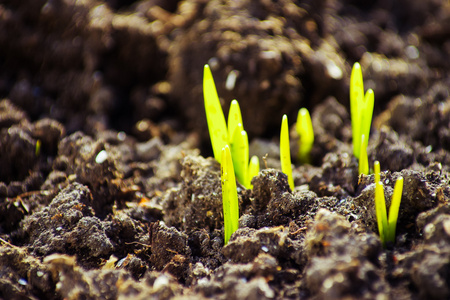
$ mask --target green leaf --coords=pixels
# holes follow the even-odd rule
[[[354,157],[359,158],[361,131],[361,112],[363,104],[364,94],[364,90],[362,73],[360,64],[356,62],[353,66],[350,79],[350,105],[351,115],[352,133],[353,147]]]
[[[223,202],[224,222],[224,240],[226,246],[232,234],[238,229],[239,225],[239,207],[236,183],[230,149],[227,144],[222,150],[221,159],[222,162],[221,167],[221,175],[222,197]]]
[[[380,165],[379,161],[375,161],[374,164],[374,177],[375,177],[374,181],[375,183],[380,182]]]
[[[289,133],[288,120],[286,115],[283,115],[280,136],[280,156],[281,166],[282,172],[286,174],[288,178],[288,183],[292,191],[294,188],[294,184],[292,174],[292,169],[290,151]]]
[[[385,201],[384,190],[383,186],[381,182],[377,182],[376,184],[375,191],[375,206],[377,222],[381,241],[382,241],[384,248],[386,245],[386,239],[389,234],[388,231],[389,230],[387,218],[386,206]]]
[[[228,136],[231,140],[232,138],[237,126],[241,124],[243,128],[243,122],[240,108],[239,104],[237,100],[232,100],[231,104],[230,105],[227,125],[228,123]],[[244,128],[240,129],[243,130],[243,129]]]
[[[204,99],[204,103],[209,133],[214,154],[215,159],[220,163],[221,161],[221,152],[222,150],[228,142],[228,133],[224,115],[218,96],[211,71],[208,65],[204,65],[203,89]]]
[[[374,106],[374,93],[372,89],[370,89],[365,93],[363,108],[361,112],[361,129],[360,133],[361,135],[365,135],[365,142],[367,148],[368,143],[371,126],[372,119]]]
[[[253,177],[257,176],[260,170],[259,158],[258,157],[254,155],[250,160],[248,171],[248,176],[247,183],[250,189],[253,189],[253,185],[251,183],[251,179],[252,181]]]
[[[395,243],[396,228],[399,211],[401,200],[403,188],[403,177],[399,177],[396,181],[396,182],[393,193],[392,198],[391,204],[389,210],[389,220],[388,218],[389,231],[388,229],[389,234],[386,240]]]
[[[247,178],[249,159],[249,146],[248,137],[246,132],[243,128],[241,123],[238,123],[234,131],[230,145],[231,151],[231,155],[233,159],[233,164],[236,176],[239,182],[247,188],[251,188],[247,184]]]
[[[368,175],[369,171],[368,159],[367,150],[367,146],[366,141],[364,133],[361,137],[360,143],[360,147],[359,168],[359,174],[363,174]]]
[[[309,112],[306,108],[302,108],[298,111],[296,127],[296,130],[299,136],[299,147],[298,158],[301,163],[310,163],[310,153],[313,146],[314,140],[314,135],[312,123],[311,118]]]

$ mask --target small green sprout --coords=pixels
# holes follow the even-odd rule
[[[36,142],[35,149],[35,156],[38,157],[40,155],[41,151],[41,141],[39,138]]]
[[[221,152],[223,148],[227,145],[228,141],[228,132],[223,112],[218,96],[213,77],[210,69],[208,65],[205,65],[204,68],[203,86],[204,100],[204,104],[205,108],[208,127],[213,150],[214,156],[216,160],[220,163],[221,161]]]
[[[400,177],[396,180],[389,210],[389,220],[387,214],[383,186],[380,180],[380,168],[378,160],[374,163],[375,177],[375,207],[378,227],[380,238],[385,248],[387,242],[395,243],[396,227],[401,200],[402,193],[403,189],[403,177]]]
[[[221,164],[221,149],[228,145],[230,146],[233,159],[234,167],[238,181],[247,188],[250,188],[250,179],[248,179],[249,155],[249,150],[248,137],[246,132],[243,128],[243,124],[241,112],[238,101],[234,99],[231,103],[228,118],[228,127],[219,100],[212,73],[208,65],[204,65],[204,72],[203,86],[204,96],[204,102],[208,127],[213,150],[215,159]]]
[[[379,161],[375,161],[374,164],[374,171],[375,183],[378,182],[380,182],[381,178],[380,177],[380,165]]]
[[[372,89],[369,89],[364,96],[363,78],[360,63],[355,63],[352,69],[350,81],[350,105],[352,129],[353,151],[355,157],[359,159],[361,147],[361,138],[363,134],[367,142],[366,145],[368,144],[370,130],[373,113],[374,101],[374,93]]]
[[[398,217],[401,200],[403,189],[403,177],[399,177],[396,181],[389,210],[389,216],[388,223],[389,229],[388,233],[387,240],[393,243],[395,242],[396,228]]]
[[[228,137],[231,139],[233,136],[237,126],[239,124],[243,125],[242,117],[240,107],[238,101],[234,99],[231,103],[230,105],[227,125],[228,123]]]
[[[248,137],[246,132],[243,128],[241,123],[238,123],[235,129],[230,143],[231,153],[233,160],[234,171],[239,182],[247,188],[249,188],[247,182],[249,162],[249,148]]]
[[[253,185],[251,183],[252,178],[258,175],[260,169],[259,158],[256,156],[252,156],[252,157],[249,164],[248,171],[247,183],[250,189],[253,189]]]
[[[299,147],[298,158],[301,163],[310,163],[310,154],[314,141],[314,135],[312,123],[311,118],[309,112],[306,108],[302,108],[298,111],[296,127],[296,130],[299,136]]]
[[[365,138],[365,137],[364,133],[361,137],[361,141],[359,163],[359,174],[363,174],[368,175],[369,173],[368,157],[367,150],[367,142]]]
[[[239,208],[237,191],[236,182],[232,159],[230,150],[227,144],[222,150],[221,159],[222,162],[221,167],[221,177],[222,195],[224,218],[224,242],[226,246],[232,234],[238,229],[239,225]]]
[[[294,184],[292,174],[292,169],[290,151],[289,131],[287,115],[283,115],[280,136],[280,156],[281,166],[282,172],[286,174],[288,178],[288,183],[292,191],[294,188]]]
[[[381,182],[376,182],[375,191],[375,207],[378,227],[379,235],[384,247],[386,246],[386,238],[388,235],[388,228],[387,215],[385,201],[384,191],[383,186]]]

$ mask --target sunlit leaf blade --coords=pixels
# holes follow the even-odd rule
[[[363,174],[368,175],[369,171],[368,158],[367,150],[367,146],[366,141],[364,133],[361,137],[360,144],[360,148],[359,167],[359,174]]]
[[[399,177],[396,182],[393,193],[392,198],[391,204],[389,210],[389,217],[388,221],[389,229],[389,234],[386,241],[395,242],[396,228],[399,211],[401,200],[403,189],[403,177]]]
[[[228,134],[225,119],[221,105],[218,96],[212,75],[211,71],[208,65],[205,65],[204,68],[203,87],[204,99],[204,103],[208,127],[209,132],[213,150],[215,159],[220,163],[221,161],[221,153],[222,149],[228,142]]]
[[[251,183],[251,179],[252,181],[253,177],[257,176],[260,170],[259,158],[256,156],[252,156],[252,157],[250,160],[248,171],[248,176],[247,183],[250,189],[253,189],[253,185]]]
[[[369,89],[366,93],[364,99],[364,104],[363,108],[361,112],[361,129],[360,133],[361,135],[365,134],[365,141],[367,146],[368,144],[369,136],[370,132],[373,113],[374,105],[374,93],[372,89]]]
[[[280,156],[281,166],[282,172],[286,174],[288,178],[288,183],[292,191],[294,188],[294,184],[292,174],[292,169],[290,151],[289,133],[288,120],[286,115],[283,115],[280,136]]]
[[[353,150],[354,154],[356,158],[359,158],[360,144],[361,130],[360,126],[361,120],[360,120],[362,105],[364,98],[364,90],[362,73],[360,64],[356,62],[353,66],[350,79],[350,100],[351,120],[352,128]]]
[[[386,244],[386,238],[388,235],[388,225],[386,207],[385,201],[384,190],[383,186],[380,181],[376,183],[375,192],[375,205],[376,215],[379,233],[380,234],[380,238],[384,247]]]
[[[234,132],[232,138],[230,145],[231,151],[231,155],[233,159],[233,164],[236,176],[239,182],[247,188],[250,188],[247,184],[247,178],[249,159],[249,148],[248,137],[246,132],[243,128],[240,122],[236,127]]]
[[[239,223],[239,208],[237,190],[233,166],[233,164],[229,147],[227,145],[222,149],[221,158],[221,175],[222,197],[223,202],[224,222],[224,240],[225,244],[227,244],[232,234],[238,229]]]
[[[380,165],[379,161],[375,161],[374,164],[374,177],[375,177],[374,181],[375,183],[380,182],[381,178],[380,180]]]
[[[314,135],[312,123],[311,118],[309,112],[306,108],[301,108],[298,113],[297,118],[296,130],[299,136],[299,149],[298,158],[301,163],[310,163],[310,153],[313,146],[314,140]]]
[[[229,139],[232,139],[237,126],[240,124],[243,126],[243,122],[240,108],[239,104],[237,100],[232,100],[231,104],[230,105],[227,125],[228,123],[228,135]],[[241,132],[243,129],[242,127]]]

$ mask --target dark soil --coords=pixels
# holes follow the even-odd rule
[[[0,299],[204,299],[450,299],[450,3],[442,0],[357,1],[333,0],[277,1],[185,0],[102,1],[2,0],[0,6]],[[251,154],[259,155],[263,169],[253,180],[252,191],[239,185],[240,227],[224,246],[220,167],[211,155],[203,107],[202,74],[205,62],[210,64],[226,112],[231,99],[239,99],[251,144]],[[352,155],[348,92],[351,67],[358,60],[362,65],[366,88],[374,88],[376,100],[373,125],[368,150],[370,163],[380,161],[388,206],[396,178],[403,176],[404,186],[395,242],[384,249],[378,235],[374,205],[374,177],[358,175],[358,162]],[[315,135],[311,166],[294,162],[295,190],[291,190],[279,165],[278,138],[282,114],[288,114],[292,127],[299,108],[305,106],[311,110]],[[225,85],[231,74],[238,74],[234,85]],[[292,154],[296,143],[292,134]]]

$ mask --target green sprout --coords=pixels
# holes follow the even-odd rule
[[[292,169],[290,151],[289,131],[287,115],[283,115],[280,136],[280,156],[281,166],[282,172],[286,174],[288,178],[288,183],[292,191],[294,188],[294,184],[292,174]]]
[[[380,165],[379,161],[375,161],[374,164],[374,171],[375,183],[378,182],[380,182],[381,178],[380,177]]]
[[[314,141],[314,135],[312,123],[311,118],[309,112],[306,108],[302,108],[298,111],[296,127],[296,130],[299,136],[299,145],[298,160],[302,163],[310,163],[310,154]]]
[[[230,150],[228,144],[222,149],[221,162],[222,160],[221,169],[221,177],[222,195],[224,218],[224,242],[226,246],[232,234],[238,229],[239,225],[239,208],[237,191],[236,182],[232,159]]]
[[[213,150],[214,156],[216,160],[220,163],[221,161],[221,152],[224,147],[228,144],[228,133],[224,115],[218,96],[213,77],[209,66],[205,64],[204,69],[203,86],[204,100],[204,104],[205,108],[208,127]]]
[[[365,138],[365,137],[364,133],[361,137],[361,141],[360,144],[361,144],[360,148],[359,167],[359,174],[363,174],[368,175],[369,173],[368,157],[367,150],[367,142]]]
[[[350,101],[351,119],[352,129],[353,151],[355,157],[359,159],[361,147],[361,143],[362,135],[364,135],[366,141],[365,145],[368,145],[369,136],[374,106],[374,93],[372,89],[369,89],[364,96],[363,78],[360,63],[355,63],[352,69],[350,81]]]
[[[252,156],[252,159],[251,157],[249,165],[248,170],[247,183],[250,189],[253,189],[253,185],[251,183],[251,179],[256,176],[258,175],[260,169],[259,158],[256,156]]]
[[[377,160],[374,164],[375,174],[375,208],[378,227],[380,238],[382,242],[384,247],[386,247],[386,242],[394,243],[395,241],[396,227],[401,200],[402,193],[403,189],[403,177],[400,177],[396,180],[389,210],[389,220],[387,214],[385,200],[383,184],[380,180],[380,168],[379,163]]]
[[[238,124],[241,124],[243,128],[243,124],[242,117],[240,107],[238,101],[234,99],[231,103],[230,105],[228,117],[228,137],[231,138],[233,137],[235,131]]]
[[[403,189],[403,177],[399,177],[396,181],[389,210],[389,216],[388,223],[389,229],[388,233],[387,240],[393,243],[395,242],[396,228],[398,217],[401,200]]]
[[[41,141],[39,138],[36,142],[35,149],[35,155],[36,157],[40,155],[41,151]]]
[[[249,146],[247,134],[243,127],[241,111],[237,100],[231,101],[228,117],[228,127],[227,125],[219,99],[212,74],[208,65],[204,65],[204,72],[203,86],[204,96],[204,102],[207,121],[210,137],[215,159],[221,164],[221,150],[227,145],[229,145],[234,165],[235,174],[239,182],[247,189],[251,188],[251,179],[253,178],[248,171],[249,165]]]
[[[247,188],[249,188],[247,181],[249,161],[249,148],[248,137],[246,132],[243,128],[242,124],[238,123],[235,129],[230,143],[231,153],[233,160],[234,171],[239,182]]]

